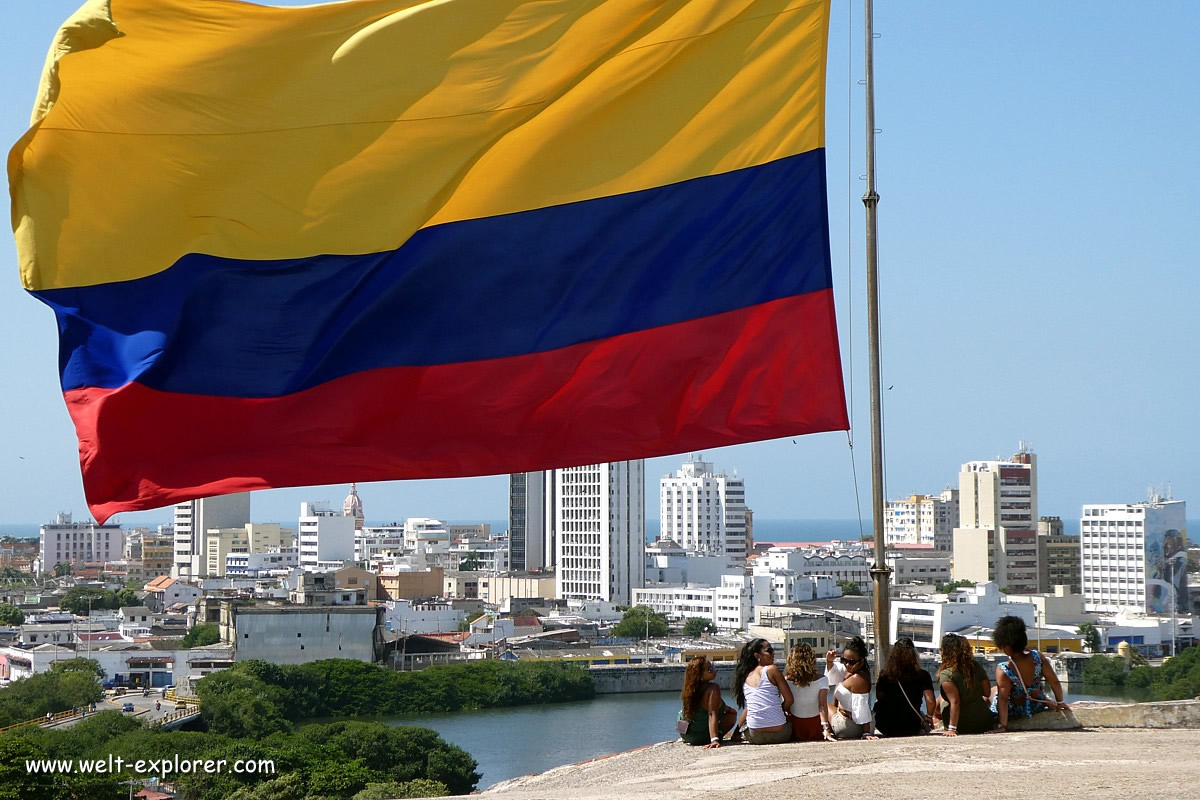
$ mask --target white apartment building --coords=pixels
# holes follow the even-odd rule
[[[631,604],[633,589],[643,587],[645,534],[644,509],[644,461],[638,460],[604,463],[556,470],[553,479],[555,487],[554,529],[557,533],[555,561],[556,565],[556,594],[561,599],[600,600],[620,604]]]
[[[319,571],[342,566],[338,562],[350,562],[354,560],[355,529],[356,519],[352,516],[347,516],[333,510],[328,502],[301,502],[299,519],[299,560],[301,569],[308,571]]]
[[[225,577],[254,577],[277,570],[289,570],[299,567],[299,550],[296,545],[275,550],[269,549],[262,552],[252,553],[244,552],[236,553],[232,552],[227,555],[225,561]]]
[[[686,586],[665,586],[634,589],[632,605],[643,605],[675,622],[682,622],[690,618],[701,618],[711,621],[719,631],[728,632],[744,629],[752,618],[755,594],[754,587],[756,578],[740,574],[727,574],[722,576],[719,585],[708,587]],[[770,592],[762,578],[757,581],[764,584],[763,592]]]
[[[1177,613],[1189,616],[1191,608],[1187,584],[1186,502],[1156,497],[1147,502],[1128,504],[1096,504],[1083,506],[1081,522],[1082,584],[1086,610],[1105,613],[1131,611],[1153,615],[1169,615],[1173,604]]]
[[[403,555],[405,551],[405,537],[403,524],[391,524],[391,525],[367,527],[361,531],[356,531],[354,547],[354,561],[365,568],[372,563]]]
[[[713,586],[719,584],[722,575],[732,572],[734,565],[730,557],[723,554],[690,551],[667,539],[661,539],[645,547],[645,582],[647,586],[654,584],[700,585]]]
[[[1020,617],[1032,628],[1035,623],[1035,605],[1025,602],[1010,602],[995,583],[981,583],[974,587],[956,590],[940,600],[922,601],[899,600],[891,601],[890,638],[892,642],[901,637],[909,637],[918,648],[938,649],[944,634],[961,630],[966,627],[978,625],[992,628],[1000,617],[1007,615]]]
[[[862,592],[867,593],[873,589],[869,573],[870,559],[862,549],[840,551],[791,547],[772,547],[754,561],[754,574],[787,573],[802,577],[827,576],[835,582],[842,580],[854,581]]]
[[[404,527],[405,543],[408,550],[422,549],[428,549],[430,545],[449,545],[451,538],[446,525],[443,521],[430,518],[415,517],[406,519]]]
[[[464,569],[464,562],[469,562],[473,559],[475,563],[474,570],[491,574],[504,573],[510,571],[510,542],[505,536],[492,539],[472,541],[468,540],[458,541],[450,546],[451,561],[456,569]]]
[[[887,545],[927,544],[946,549],[951,548],[953,530],[959,523],[959,489],[946,489],[937,496],[914,494],[905,499],[888,501],[885,516],[885,541]]]
[[[735,474],[731,476],[715,471],[713,463],[693,458],[672,475],[663,476],[660,481],[660,537],[677,543],[686,549],[727,555],[740,561],[747,556],[746,507],[744,481]]]
[[[122,557],[124,546],[123,536],[120,526],[115,524],[98,525],[93,522],[72,522],[72,514],[63,512],[56,515],[55,521],[40,526],[38,566],[41,572],[50,573],[56,564],[68,565],[87,562],[104,562],[118,560]]]
[[[556,496],[555,471],[537,471],[511,474],[509,480],[509,519],[510,563],[514,570],[522,571],[546,569],[553,566],[557,548],[553,524],[555,518]]]
[[[200,499],[178,504],[174,507],[174,537],[175,543],[173,577],[184,580],[201,576],[206,568],[207,552],[206,536],[209,530],[241,527],[250,522],[250,492],[243,492]]]
[[[975,461],[964,464],[959,476],[959,523],[953,534],[953,578],[972,580],[978,583],[993,582],[1016,593],[1037,593],[1039,580],[1037,488],[1036,455],[1022,443],[1018,452],[1008,461]]]

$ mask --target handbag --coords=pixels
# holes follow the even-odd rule
[[[932,730],[932,725],[926,716],[921,714],[914,705],[904,689],[903,685],[897,681],[897,687],[909,706],[918,717],[920,722],[922,733],[929,734]]]

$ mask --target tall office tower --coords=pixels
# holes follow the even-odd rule
[[[1037,496],[1036,455],[1022,443],[1018,452],[1008,461],[975,461],[964,464],[959,477],[959,523],[953,533],[953,576],[955,580],[965,579],[981,582],[992,581],[1013,593],[1025,594],[1038,592],[1039,569],[1037,535]]]
[[[660,538],[670,539],[685,549],[726,555],[739,562],[745,559],[747,551],[745,491],[743,478],[716,472],[713,463],[694,458],[683,464],[675,474],[662,477],[660,481]]]
[[[242,527],[250,521],[250,492],[243,492],[200,499],[178,504],[174,507],[174,564],[171,575],[178,579],[202,577],[207,569],[207,531],[216,529]]]
[[[355,518],[355,531],[362,531],[364,523],[364,515],[363,504],[357,493],[356,483],[352,483],[348,494],[343,503],[343,515]]]
[[[103,562],[120,559],[123,555],[124,545],[122,530],[118,524],[99,525],[93,522],[73,522],[71,513],[59,513],[54,521],[40,525],[38,567],[41,573],[52,574],[55,564],[71,565],[92,562]]]
[[[643,588],[645,571],[644,461],[637,460],[599,464],[556,470],[553,480],[556,485],[553,528],[557,532],[556,555],[556,593],[559,598],[608,601],[619,604],[631,604],[633,588]]]
[[[909,544],[931,544],[937,549],[950,550],[952,543],[953,529],[958,524],[959,502],[957,489],[946,489],[938,496],[914,494],[902,500],[888,501],[885,516],[885,540],[888,545]]]
[[[1107,613],[1130,610],[1151,615],[1169,615],[1173,605],[1176,613],[1191,614],[1187,580],[1187,547],[1185,502],[1153,496],[1148,502],[1129,504],[1100,504],[1083,506],[1081,526],[1082,582],[1086,610]]]
[[[301,502],[298,524],[299,564],[304,571],[318,571],[338,569],[346,562],[353,562],[355,546],[355,518],[335,512],[328,502]]]
[[[510,474],[509,487],[510,567],[515,571],[544,569],[553,567],[556,550],[556,538],[553,525],[556,491],[554,470]]]
[[[1081,574],[1081,541],[1079,536],[1065,534],[1061,517],[1042,517],[1038,520],[1037,535],[1039,566],[1039,593],[1051,593],[1057,585],[1069,586],[1071,592],[1078,594],[1082,593]]]

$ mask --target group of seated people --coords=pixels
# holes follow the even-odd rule
[[[712,661],[703,655],[693,658],[686,669],[677,729],[684,742],[716,749],[726,742],[744,741],[753,744],[907,736],[929,733],[940,723],[942,736],[1006,731],[1010,719],[1024,718],[1048,710],[1068,710],[1058,675],[1037,650],[1029,650],[1025,623],[1020,617],[1004,616],[997,622],[992,638],[1006,659],[996,667],[994,683],[975,659],[972,644],[955,633],[942,638],[937,686],[923,666],[911,639],[901,638],[895,643],[875,685],[875,703],[871,703],[872,684],[866,644],[856,635],[845,645],[839,659],[835,649],[826,653],[822,670],[811,646],[800,642],[791,649],[782,672],[776,663],[773,643],[760,638],[748,642],[739,652],[732,689],[740,712],[724,704]]]

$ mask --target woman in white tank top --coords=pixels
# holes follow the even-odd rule
[[[791,737],[791,728],[783,709],[790,708],[793,702],[793,695],[779,668],[774,665],[774,647],[765,639],[757,638],[747,643],[740,651],[734,681],[734,692],[739,707],[743,709],[737,725],[743,730],[746,741],[752,744],[765,744],[787,742]]]

